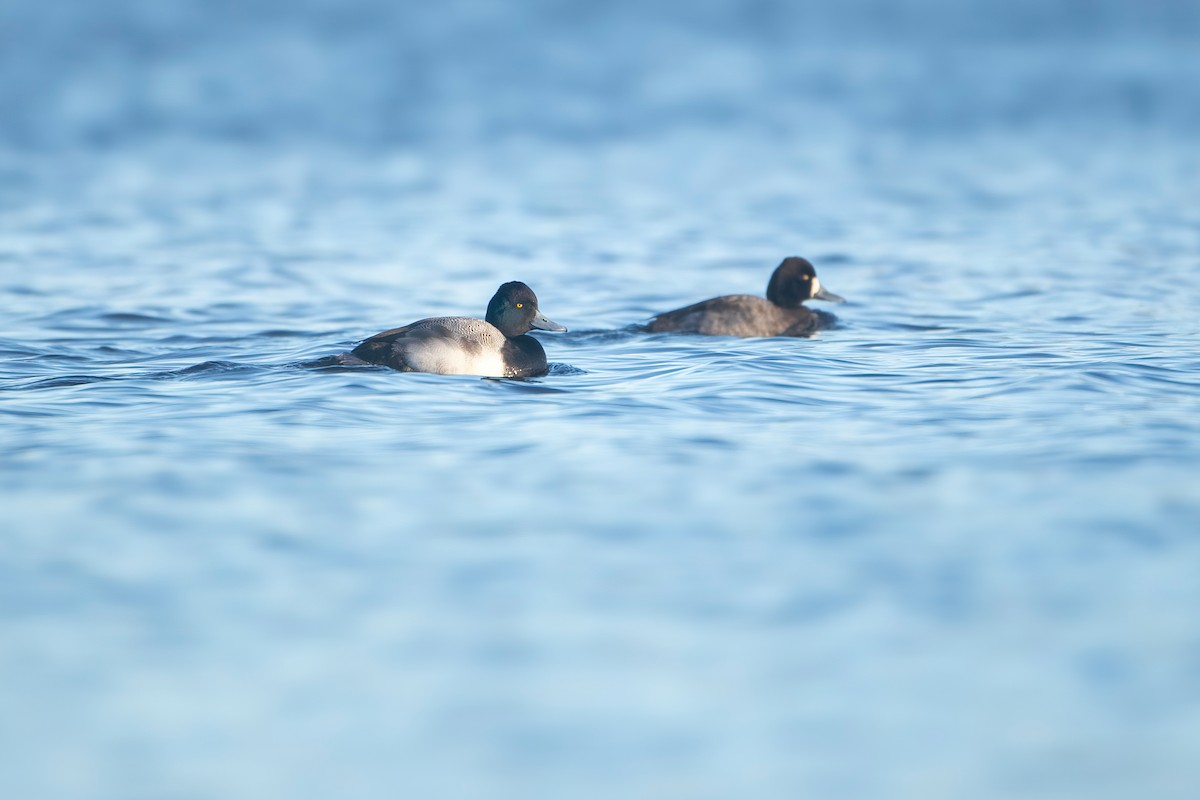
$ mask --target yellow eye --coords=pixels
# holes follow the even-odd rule
[[[516,308],[523,308],[523,303],[516,303]]]

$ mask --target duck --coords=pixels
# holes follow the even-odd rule
[[[537,297],[527,284],[511,280],[501,285],[491,299],[484,320],[467,317],[431,317],[373,335],[339,357],[340,363],[346,365],[372,364],[386,366],[399,371],[506,378],[524,378],[545,375],[548,370],[547,358],[541,343],[527,333],[533,329],[565,333],[565,327],[547,318],[539,309]]]
[[[669,332],[742,337],[810,336],[821,328],[829,327],[837,320],[832,314],[807,308],[803,303],[811,299],[833,302],[845,302],[844,298],[824,289],[812,264],[805,258],[793,256],[784,259],[774,271],[768,284],[765,298],[753,295],[728,295],[716,297],[655,316],[645,327],[650,332]]]

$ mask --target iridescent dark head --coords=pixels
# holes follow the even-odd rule
[[[540,313],[536,296],[526,284],[518,281],[512,281],[501,285],[489,303],[485,319],[509,338],[525,334],[533,328],[550,331],[565,332],[566,328],[550,320]]]
[[[774,272],[767,287],[766,298],[780,307],[790,308],[799,307],[805,300],[814,299],[835,302],[844,302],[844,298],[824,289],[816,275],[813,265],[802,257],[789,257],[784,259]]]

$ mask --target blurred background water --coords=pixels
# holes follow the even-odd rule
[[[1186,0],[729,2],[210,2],[8,2],[0,10],[0,796],[15,798],[633,797],[1195,798],[1200,791],[1200,320],[1200,6]],[[480,315],[498,283],[524,279],[568,334],[543,336],[552,374],[530,382],[297,367],[385,328],[437,313]],[[808,340],[749,340],[637,334],[631,324],[713,294],[763,291],[773,266],[791,253],[811,258],[828,288],[847,297],[839,327]]]

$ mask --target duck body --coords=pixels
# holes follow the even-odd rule
[[[543,346],[530,335],[507,337],[487,321],[464,317],[439,317],[421,320],[408,325],[377,334],[359,344],[350,354],[363,362],[387,366],[399,371],[503,377],[530,377],[545,374],[549,367]]]
[[[487,318],[483,320],[466,317],[441,317],[427,318],[371,336],[340,358],[343,364],[367,363],[387,366],[398,371],[502,377],[533,377],[544,375],[549,367],[542,344],[526,333],[533,328],[554,331],[566,331],[564,327],[548,319],[538,311],[536,295],[521,282],[510,282],[502,285],[489,304]]]
[[[802,258],[789,257],[776,268],[768,285],[766,297],[741,294],[716,297],[658,315],[646,325],[648,332],[672,332],[743,337],[808,336],[836,322],[836,317],[829,313],[810,309],[803,305],[805,300],[814,299],[842,302],[843,298],[823,289],[810,262]]]
[[[742,337],[806,336],[832,323],[836,318],[829,314],[804,307],[786,308],[779,306],[762,297],[751,295],[728,295],[713,298],[656,316],[648,325],[649,332],[675,332]]]

